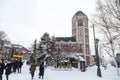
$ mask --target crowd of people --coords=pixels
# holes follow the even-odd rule
[[[21,70],[23,63],[21,59],[17,59],[13,58],[14,59],[9,59],[4,61],[4,59],[0,59],[0,80],[2,80],[2,76],[3,76],[5,70],[6,80],[9,80],[9,75],[12,73],[17,73],[15,72],[20,73],[21,73]]]
[[[2,77],[4,73],[6,76],[6,80],[9,80],[9,76],[12,72],[13,74],[17,73],[21,73],[23,63],[21,59],[20,59],[12,58],[14,59],[10,59],[6,60],[0,59],[0,80],[3,80],[3,77]],[[40,62],[42,63],[39,65],[38,65],[36,60],[34,58],[33,60],[30,64],[30,66],[29,70],[31,75],[31,79],[35,78],[34,77],[34,74],[36,70],[37,65],[39,68],[39,72],[38,77],[43,79],[44,77],[44,62]]]

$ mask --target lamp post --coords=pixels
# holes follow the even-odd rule
[[[100,64],[98,51],[98,45],[99,39],[95,39],[95,50],[97,63],[97,76],[102,77],[101,73]]]

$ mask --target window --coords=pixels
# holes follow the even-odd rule
[[[80,19],[78,21],[78,26],[83,26],[83,21],[84,20]]]
[[[78,34],[82,36],[83,34],[83,29],[79,28],[78,30]]]

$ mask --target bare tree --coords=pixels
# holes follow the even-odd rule
[[[94,16],[93,17],[93,24],[94,24],[100,29],[100,33],[102,33],[104,37],[102,40],[104,41],[102,41],[103,43],[101,44],[105,45],[103,47],[107,49],[109,51],[109,55],[113,57],[114,59],[114,61],[116,65],[118,76],[119,74],[118,66],[116,62],[115,55],[117,51],[118,48],[117,48],[120,42],[120,0],[107,0],[101,1],[103,0],[97,0],[96,12]]]
[[[3,40],[7,38],[7,36],[5,32],[0,30],[0,40]]]
[[[3,44],[10,44],[11,43],[7,36],[5,32],[0,30],[0,40],[2,43]]]

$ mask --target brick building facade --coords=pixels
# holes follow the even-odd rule
[[[90,65],[90,57],[91,57],[89,45],[89,32],[88,23],[88,19],[87,15],[82,12],[83,11],[79,11],[75,13],[72,18],[72,37],[56,37],[56,48],[60,49],[62,55],[63,54],[69,56],[76,56],[78,55],[84,58],[85,62],[86,65]],[[67,54],[64,54],[65,53]]]

